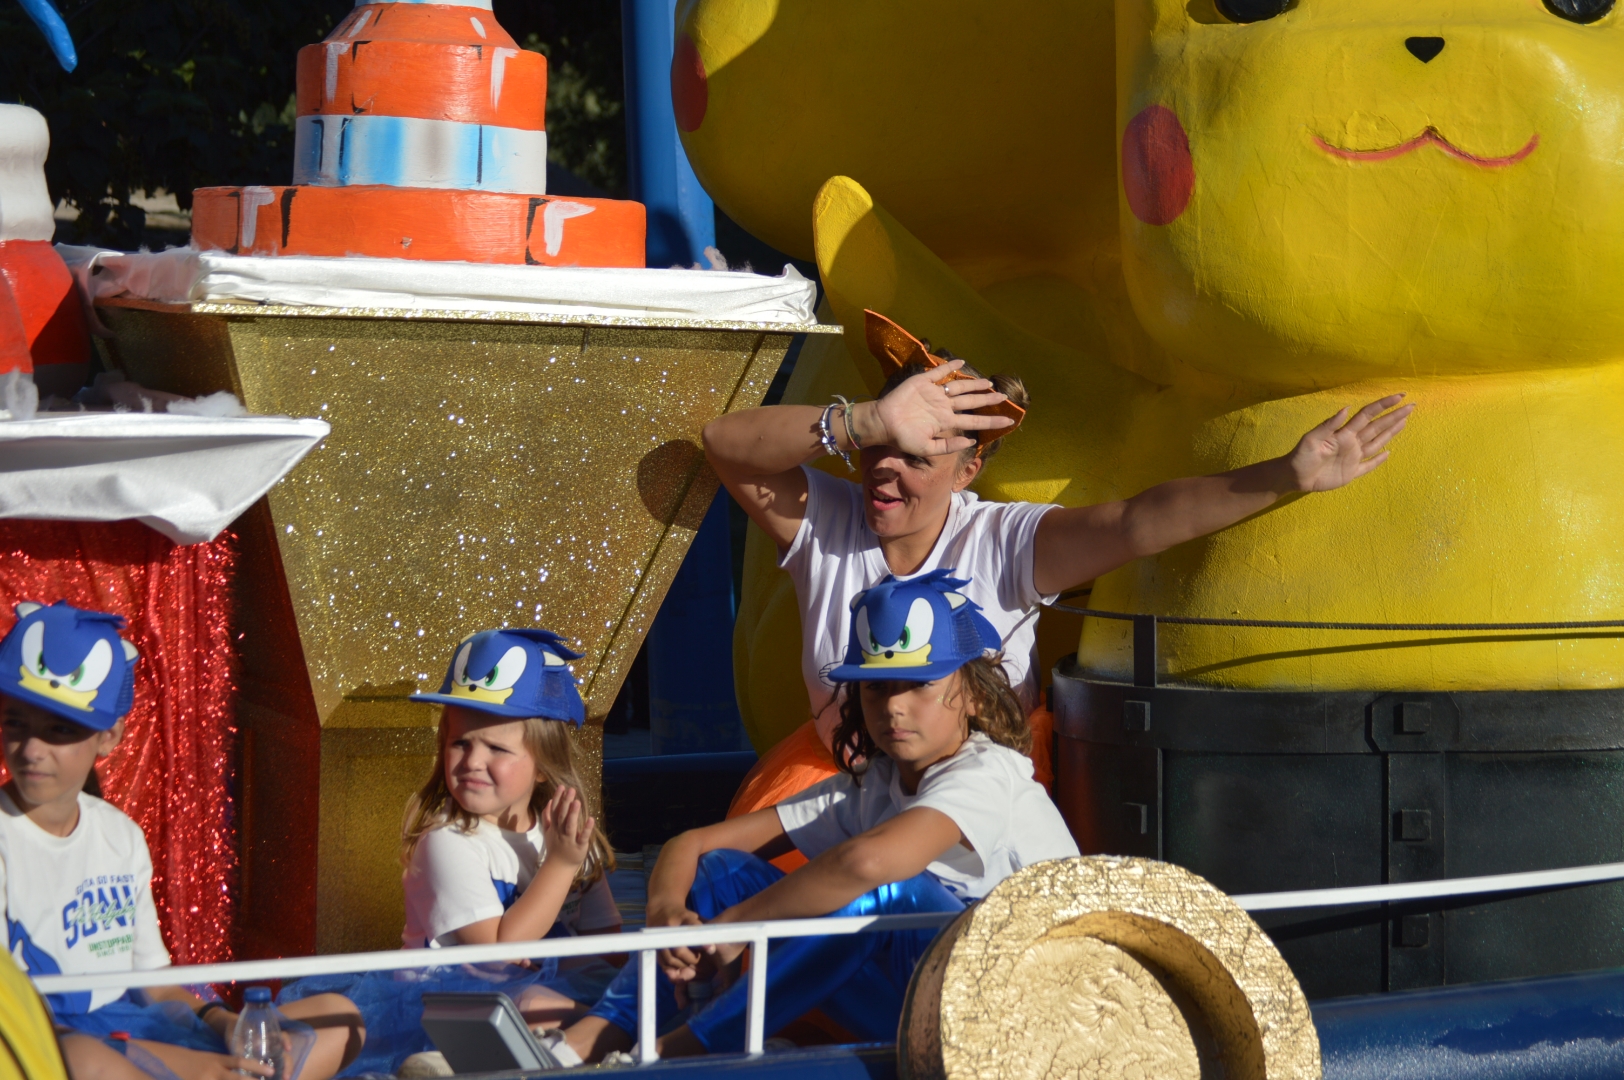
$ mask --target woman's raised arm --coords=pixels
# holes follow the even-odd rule
[[[708,461],[729,493],[782,550],[790,545],[804,517],[807,486],[799,466],[824,454],[819,423],[824,410],[818,406],[780,405],[729,413],[708,423],[701,434]],[[1005,417],[967,415],[973,410],[1005,400],[987,380],[955,380],[944,385],[939,381],[964,363],[955,361],[906,380],[879,401],[858,403],[852,407],[850,432],[838,408],[831,416],[830,432],[840,450],[850,454],[859,448],[889,445],[905,453],[923,457],[958,452],[974,444],[963,432],[1006,427],[1011,422]]]
[[[1392,395],[1371,403],[1350,417],[1345,408],[1303,436],[1295,448],[1287,455],[1216,475],[1178,479],[1157,485],[1127,500],[1051,511],[1041,519],[1035,536],[1034,583],[1040,594],[1056,593],[1094,579],[1137,558],[1156,554],[1180,543],[1216,532],[1264,509],[1286,495],[1334,490],[1372,471],[1387,459],[1386,445],[1403,429],[1414,405],[1397,406],[1404,395]]]

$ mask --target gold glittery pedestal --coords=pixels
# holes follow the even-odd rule
[[[832,327],[478,313],[272,307],[228,304],[167,305],[113,300],[98,309],[116,336],[109,357],[142,385],[190,395],[230,389],[255,413],[319,417],[332,424],[332,435],[268,495],[269,512],[322,740],[317,941],[322,952],[391,946],[401,925],[397,834],[405,799],[426,777],[433,751],[434,709],[405,702],[409,693],[439,685],[454,643],[471,632],[498,625],[545,626],[574,639],[586,656],[574,664],[591,722],[577,741],[593,803],[601,767],[601,719],[613,700],[717,487],[697,441],[702,424],[725,412],[757,406],[797,332],[839,332]]]
[[[906,1080],[1034,1080],[1045,1078],[1193,1080],[1320,1080],[1319,1045],[1305,996],[1268,936],[1234,902],[1203,879],[1171,864],[1144,859],[1097,856],[1038,863],[1009,877],[938,936],[916,969],[905,1000],[898,1047],[900,1075]]]

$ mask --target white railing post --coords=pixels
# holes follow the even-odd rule
[[[764,1052],[768,953],[768,938],[764,930],[750,940],[750,965],[748,973],[748,991],[746,1021],[747,1026],[746,1053],[756,1055]]]
[[[648,1064],[658,1060],[656,991],[657,987],[656,951],[652,948],[644,948],[637,953],[639,967],[638,990],[638,1064]]]

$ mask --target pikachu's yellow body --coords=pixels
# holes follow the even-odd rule
[[[1221,470],[1282,452],[1335,409],[1401,390],[1420,407],[1383,469],[1342,491],[1291,500],[1215,536],[1124,568],[1098,581],[1091,606],[1128,612],[1317,621],[1486,622],[1624,618],[1624,13],[1575,23],[1536,1],[1296,0],[1275,16],[1237,24],[1206,0],[1068,0],[1006,8],[958,0],[689,0],[678,12],[706,93],[683,138],[700,177],[728,214],[788,252],[816,256],[846,342],[802,355],[789,401],[873,390],[879,372],[862,350],[862,308],[875,308],[989,371],[1019,372],[1033,389],[1034,409],[978,485],[983,497],[1081,503],[1123,496],[1171,476]],[[1490,635],[1164,628],[1163,679],[1216,686],[1274,689],[1549,689],[1624,686],[1624,639],[1614,632]],[[794,595],[755,534],[736,642],[742,703],[758,744],[769,744],[803,718]],[[1129,672],[1127,627],[1090,621],[1079,647],[1084,669],[1109,678]]]

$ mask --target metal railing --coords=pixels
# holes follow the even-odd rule
[[[177,966],[140,971],[77,975],[34,975],[34,986],[43,995],[97,990],[292,979],[309,976],[560,958],[635,952],[639,966],[638,1017],[638,1053],[640,1064],[657,1060],[655,989],[656,951],[664,948],[746,943],[750,950],[746,1023],[746,1052],[762,1054],[764,1039],[768,940],[773,939],[938,928],[958,916],[958,911],[899,915],[857,916],[657,928],[615,934],[429,949],[399,949],[387,951]]]
[[[772,939],[938,928],[957,917],[958,911],[899,915],[851,916],[656,928],[614,934],[520,942],[217,963],[99,974],[33,976],[34,986],[43,994],[179,985],[284,980],[309,976],[625,953],[638,955],[638,1056],[641,1064],[656,1061],[656,951],[664,948],[744,943],[750,950],[746,1023],[746,1052],[760,1055],[764,1046],[768,941]],[[1250,912],[1417,902],[1438,899],[1554,890],[1624,880],[1624,862],[1467,878],[1233,896],[1238,906]]]
[[[615,934],[521,942],[229,962],[99,974],[33,976],[34,987],[42,994],[164,986],[294,979],[309,976],[625,953],[636,954],[638,965],[638,1059],[643,1065],[657,1060],[656,954],[659,949],[724,944],[746,944],[750,951],[746,1021],[746,1053],[763,1053],[769,940],[814,936],[840,936],[860,933],[938,928],[958,917],[958,911],[896,915],[832,917],[645,929]],[[1589,866],[1453,879],[1234,896],[1235,903],[1248,912],[1416,902],[1437,899],[1553,890],[1624,880],[1624,862]]]

